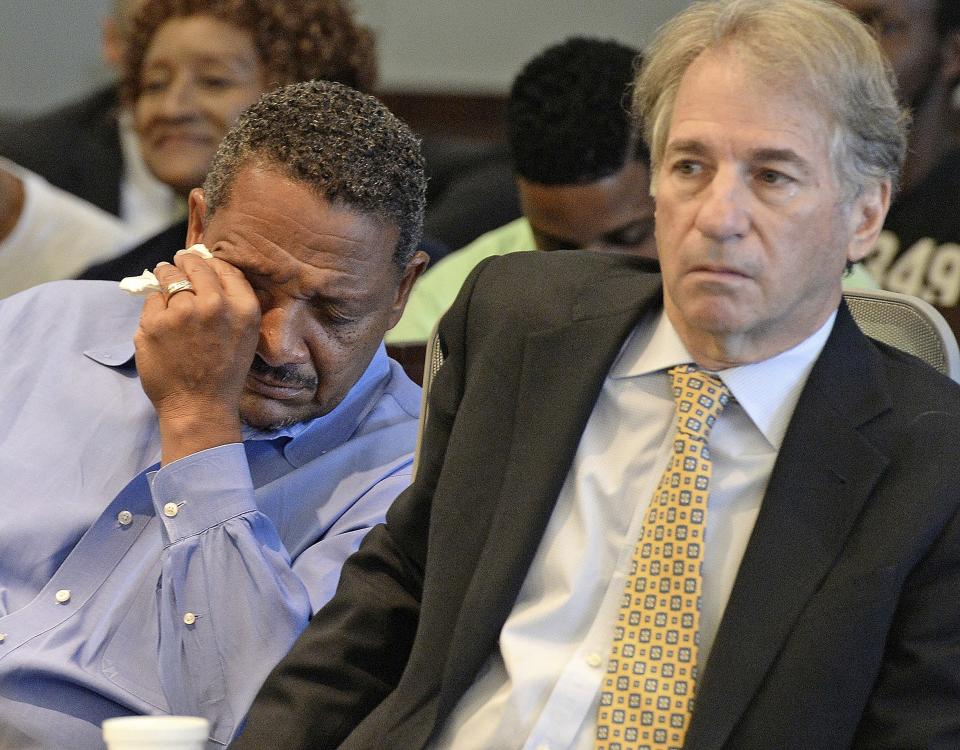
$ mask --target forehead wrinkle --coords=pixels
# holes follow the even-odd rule
[[[333,296],[359,299],[365,297],[369,291],[363,287],[369,275],[369,269],[375,265],[372,261],[352,256],[346,258],[340,254],[309,246],[301,242],[295,244],[303,249],[305,255],[318,260],[325,259],[327,265],[319,266],[304,260],[255,229],[249,229],[238,237],[233,230],[223,240],[230,244],[226,248],[215,246],[212,252],[239,268],[242,272],[279,286],[295,282],[295,290],[302,296]],[[362,247],[362,242],[332,234],[318,234],[313,231],[312,236],[329,237]],[[274,252],[263,252],[267,247]]]
[[[224,208],[234,213],[254,227],[264,224],[268,227],[283,226],[293,234],[295,239],[299,236],[306,236],[312,238],[320,238],[329,237],[341,242],[361,247],[365,246],[364,228],[357,226],[357,236],[331,231],[327,226],[319,228],[298,219],[297,215],[292,215],[280,209],[274,209],[269,205],[256,204],[252,210],[245,210],[242,205],[232,206],[224,206]],[[309,243],[301,241],[298,243],[305,248],[312,251],[317,249],[309,247]]]

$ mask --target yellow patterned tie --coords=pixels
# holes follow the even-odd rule
[[[712,466],[706,440],[715,420],[729,400],[729,392],[719,379],[686,364],[670,369],[676,406],[677,428],[671,461],[660,479],[635,548],[617,621],[607,671],[603,682],[597,720],[595,750],[668,750],[682,747],[692,711],[698,650],[704,531],[706,527],[707,499]]]

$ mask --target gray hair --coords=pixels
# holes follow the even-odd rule
[[[420,143],[411,130],[376,99],[338,83],[318,80],[293,84],[267,94],[243,113],[220,144],[203,186],[208,218],[228,202],[235,177],[246,165],[255,164],[271,167],[308,186],[331,203],[369,213],[397,227],[400,236],[392,259],[402,270],[411,259],[422,234],[426,183]]]
[[[889,179],[895,189],[905,154],[909,115],[897,104],[893,73],[869,31],[855,16],[835,4],[821,0],[708,0],[700,1],[665,24],[650,47],[635,87],[634,116],[639,119],[651,151],[654,177],[663,156],[677,93],[683,76],[689,65],[705,50],[733,44],[743,54],[758,76],[777,85],[801,83],[832,121],[831,154],[840,188],[848,200],[866,187]]]

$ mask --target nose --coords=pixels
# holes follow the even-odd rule
[[[257,354],[269,365],[275,367],[305,363],[309,361],[309,351],[298,321],[299,317],[291,307],[278,305],[262,311]]]
[[[749,191],[740,176],[732,170],[718,170],[703,193],[703,199],[696,216],[696,227],[706,237],[714,241],[720,242],[743,237],[749,229]]]
[[[188,118],[193,114],[196,108],[196,91],[192,81],[187,76],[174,76],[159,95],[158,110],[162,117],[173,120]]]

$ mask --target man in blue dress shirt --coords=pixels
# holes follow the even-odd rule
[[[206,244],[213,258],[185,252],[155,270],[163,290],[142,302],[107,282],[56,282],[0,302],[0,510],[0,747],[100,748],[100,722],[107,717],[136,714],[195,714],[211,719],[210,747],[225,745],[237,730],[262,679],[336,587],[341,563],[410,480],[420,391],[385,354],[381,337],[401,315],[409,289],[426,262],[416,249],[422,222],[425,184],[418,142],[377,100],[337,84],[313,82],[280,89],[249,109],[222,143],[203,189],[192,191],[187,244]]]

